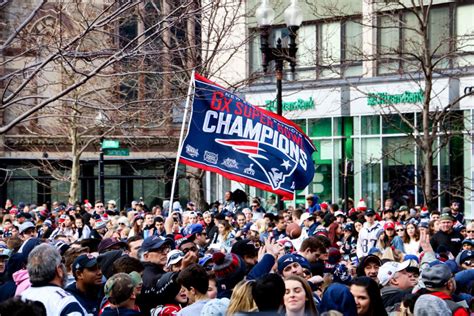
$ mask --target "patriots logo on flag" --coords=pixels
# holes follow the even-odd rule
[[[265,167],[269,161],[268,155],[271,151],[270,145],[256,141],[251,141],[238,139],[234,140],[230,139],[216,139],[215,141],[223,145],[231,147],[234,151],[245,154],[261,168],[270,183],[273,190],[278,190],[281,188],[281,184],[285,182],[286,178],[292,175],[297,166],[296,161],[284,154],[283,152],[279,151],[280,155],[273,155],[272,160],[272,166],[269,171]]]
[[[250,185],[264,190],[273,192],[287,199],[292,199],[295,190],[304,189],[312,180],[314,176],[314,164],[311,158],[315,148],[312,142],[295,123],[266,110],[256,107],[203,77],[196,75],[194,83],[195,87],[191,116],[186,137],[181,145],[180,162],[191,166],[218,173],[229,179]]]

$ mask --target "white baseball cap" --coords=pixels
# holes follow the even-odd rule
[[[179,262],[184,258],[184,254],[182,251],[175,249],[176,250],[171,250],[167,255],[167,261],[166,265],[168,266],[173,265]]]
[[[313,217],[313,215],[307,212],[306,212],[302,214],[300,218],[300,223],[304,223],[303,222],[311,217]]]
[[[377,277],[379,281],[379,282],[382,286],[386,286],[396,273],[404,270],[410,266],[410,260],[400,263],[393,261],[387,262],[382,265],[379,269]]]

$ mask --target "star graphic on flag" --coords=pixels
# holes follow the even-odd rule
[[[289,160],[283,160],[283,164],[282,162],[281,166],[285,167],[286,171],[287,170],[290,168],[290,164]]]

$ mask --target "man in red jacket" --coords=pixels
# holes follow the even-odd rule
[[[452,296],[456,288],[456,283],[447,264],[439,263],[431,266],[426,267],[422,272],[421,279],[424,284],[426,289],[430,291],[429,295],[433,295],[445,301],[448,307],[451,311],[453,316],[469,316],[468,311],[463,307],[457,303],[453,301]]]

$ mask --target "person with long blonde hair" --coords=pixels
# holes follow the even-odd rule
[[[252,312],[257,310],[257,306],[252,296],[252,289],[254,282],[253,280],[242,280],[234,288],[226,314],[228,316],[233,315],[237,313],[248,312]]]

